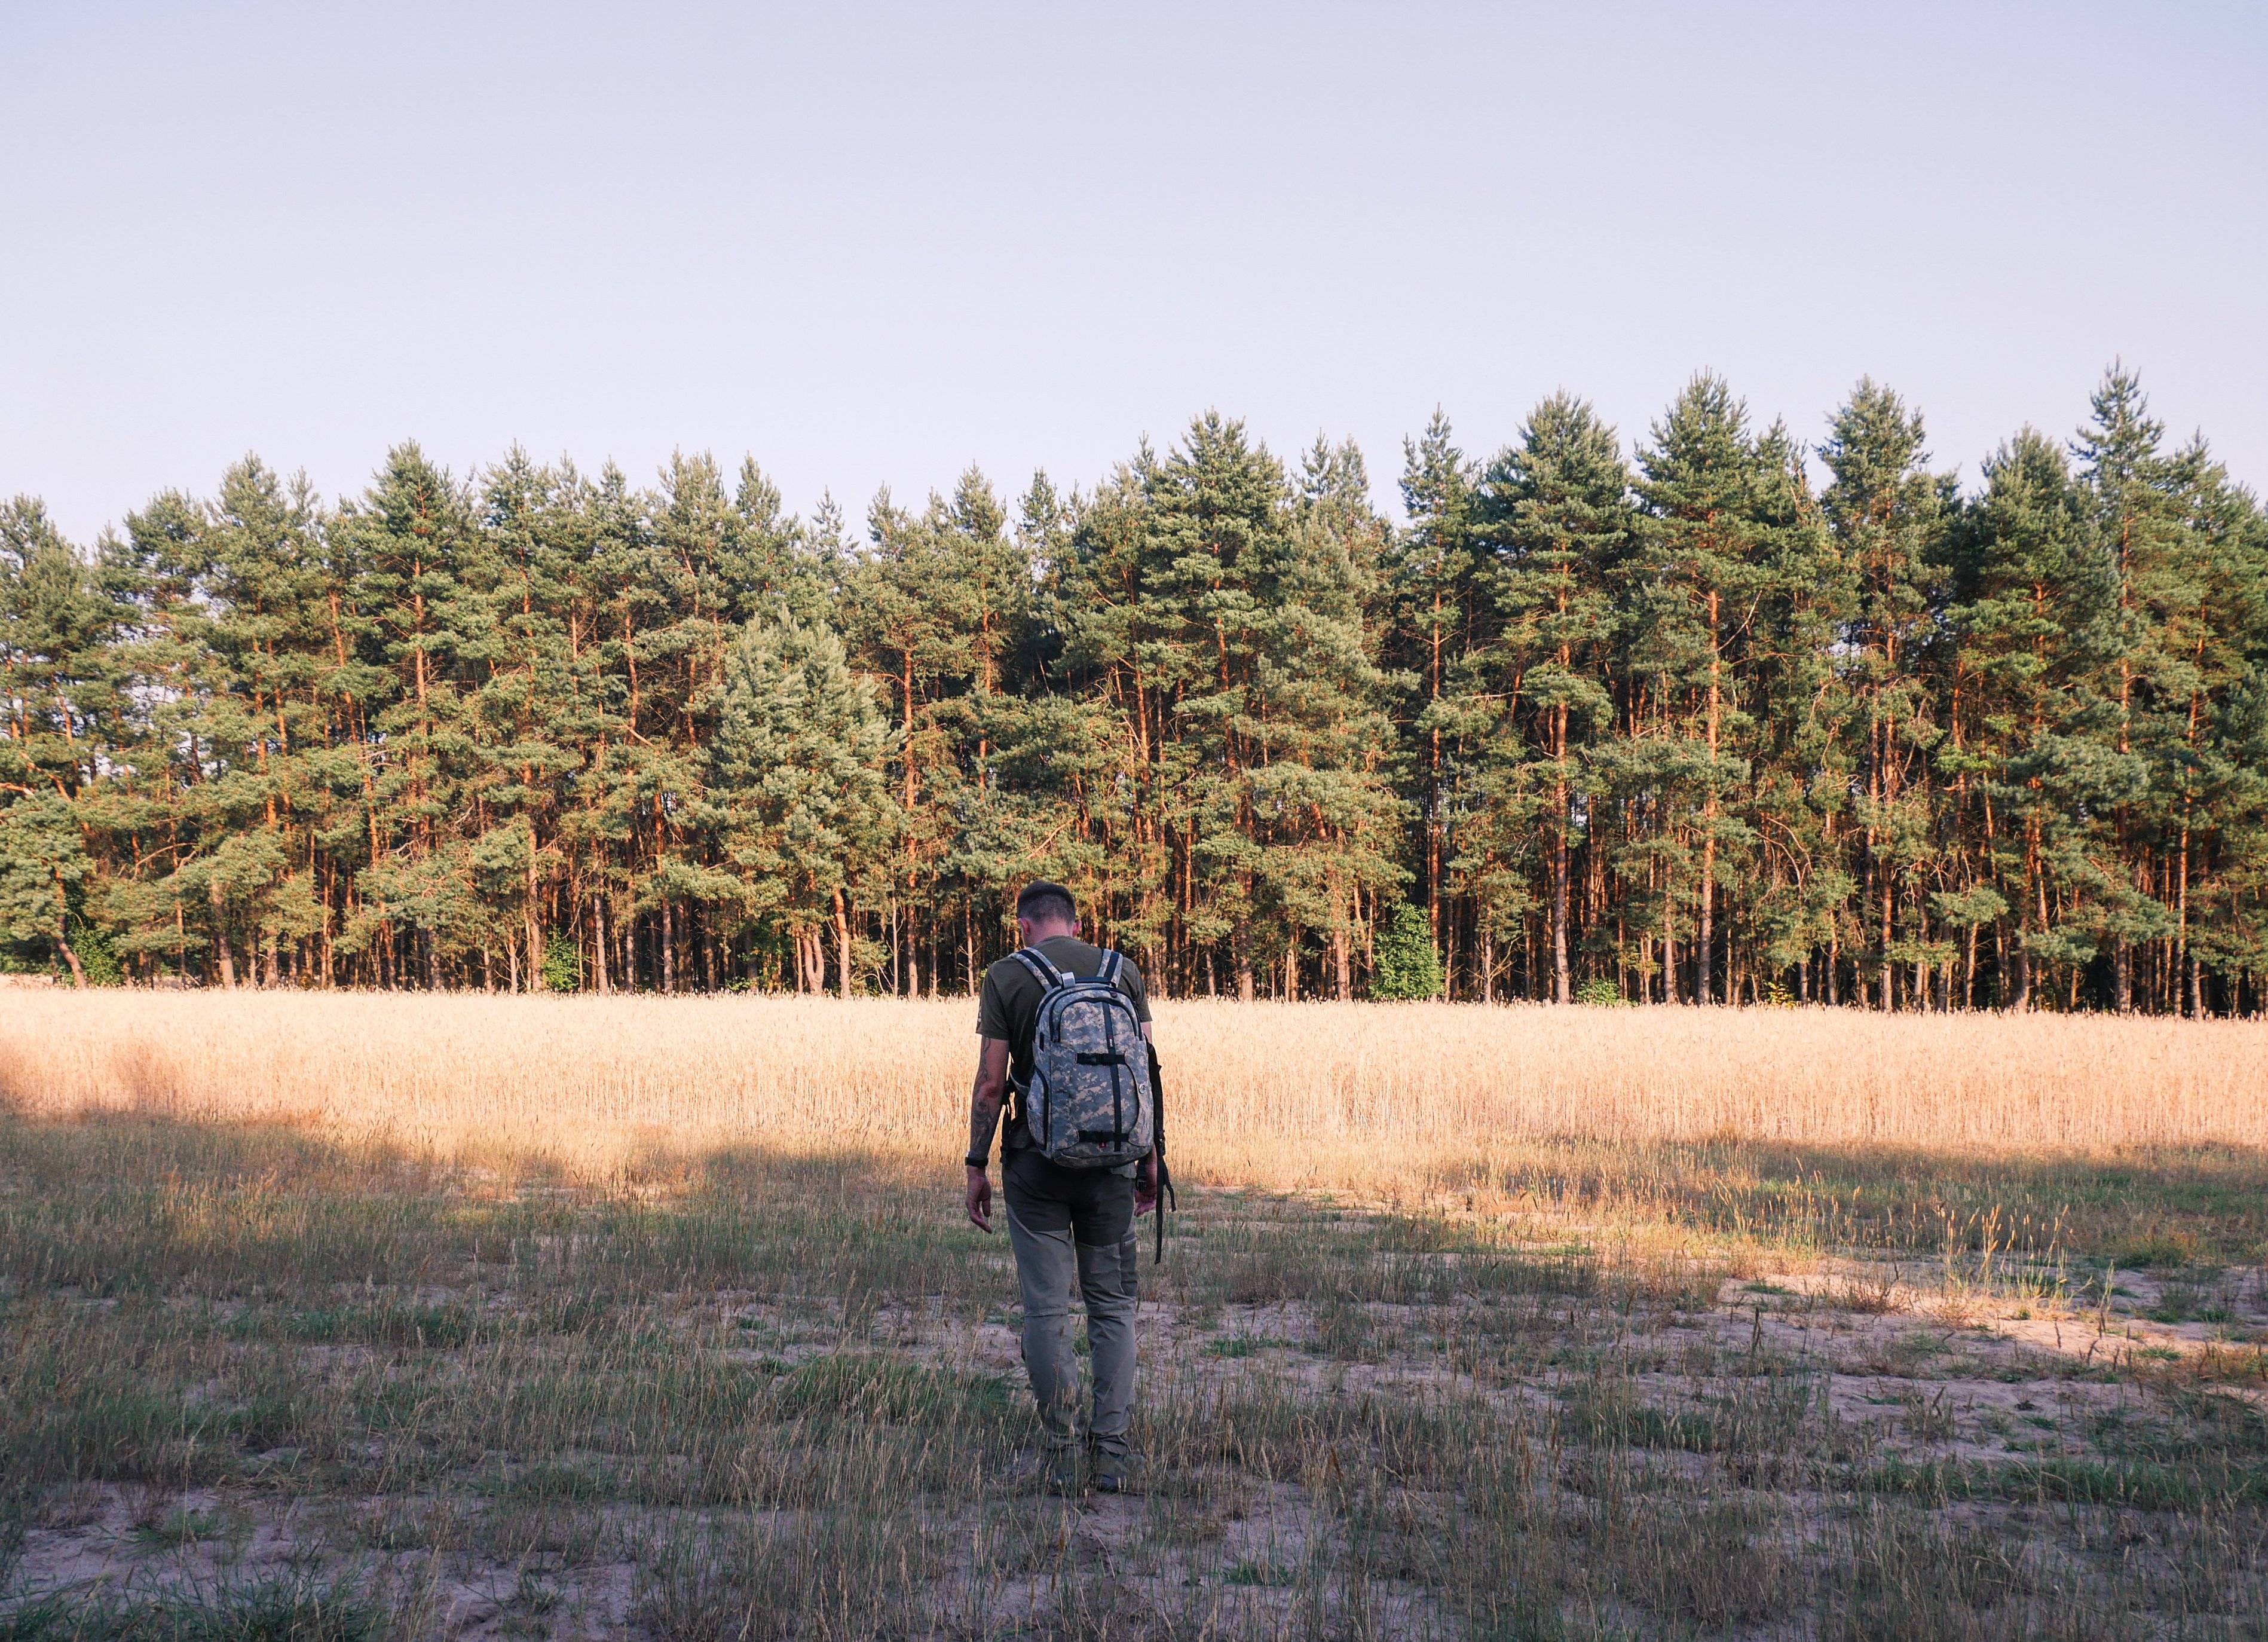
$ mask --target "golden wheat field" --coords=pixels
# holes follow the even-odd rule
[[[1185,1002],[1160,1004],[1157,1027],[1174,1152],[1192,1177],[1277,1187],[1364,1186],[1486,1159],[1492,1148],[1546,1138],[1628,1142],[1725,1140],[2010,1152],[2192,1145],[2268,1146],[2268,1025],[2096,1017],[1872,1014],[1849,1011],[1569,1008]],[[595,1165],[641,1149],[744,1142],[801,1152],[850,1147],[913,1157],[961,1151],[974,1045],[972,1002],[762,998],[602,999],[413,994],[55,992],[0,994],[0,1093],[30,1115],[123,1108],[228,1119],[286,1118],[442,1149],[525,1148]]]
[[[0,990],[0,1642],[178,1639],[1090,1642],[1969,1642],[2268,1637],[2268,1025],[2107,1018],[1876,1015],[1852,1011],[1161,1003],[1157,1023],[1180,1204],[1162,1263],[1143,1260],[1132,1492],[1046,1494],[1008,1250],[961,1219],[974,1008],[970,1001],[88,992]]]

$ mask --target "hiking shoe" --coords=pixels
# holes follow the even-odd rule
[[[1093,1486],[1098,1493],[1116,1495],[1130,1491],[1130,1466],[1127,1455],[1097,1451],[1093,1457]]]
[[[1043,1459],[1042,1469],[1042,1487],[1045,1493],[1057,1496],[1075,1497],[1082,1492],[1079,1458],[1077,1449],[1066,1447],[1050,1452]]]

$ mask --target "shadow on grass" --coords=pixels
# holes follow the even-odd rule
[[[958,1164],[850,1148],[814,1153],[750,1145],[637,1157],[602,1181],[573,1178],[549,1159],[458,1166],[386,1140],[347,1141],[297,1124],[192,1122],[146,1111],[47,1121],[0,1107],[0,1272],[23,1292],[69,1287],[88,1296],[192,1295],[217,1303],[345,1284],[402,1290],[449,1287],[506,1267],[569,1327],[656,1290],[723,1289],[860,1308],[964,1295],[981,1306],[1005,1298],[1005,1237],[979,1235],[961,1219]],[[1195,1189],[1164,1269],[1148,1270],[1152,1295],[1205,1302],[1437,1300],[1442,1289],[1587,1294],[1599,1273],[1580,1235],[1556,1251],[1531,1236],[1512,1249],[1495,1233],[1508,1216],[1677,1227],[1773,1243],[1913,1254],[1983,1249],[2148,1266],[2257,1262],[2268,1244],[2268,1153],[2227,1148],[2043,1158],[1739,1142],[1609,1145],[1535,1142],[1489,1167],[1438,1174],[1421,1210],[1348,1213],[1312,1199]],[[394,1299],[375,1308],[330,1300],[259,1324],[293,1338],[384,1345],[462,1344],[482,1324],[461,1308]],[[1183,1177],[1202,1180],[1203,1159],[1185,1158]]]
[[[1719,1233],[1828,1248],[1929,1253],[1992,1249],[2159,1267],[2260,1261],[2268,1247],[2268,1151],[2226,1146],[2117,1151],[2092,1154],[1992,1155],[1950,1148],[1810,1145],[1726,1140],[1698,1143],[1540,1142],[1493,1168],[1442,1172],[1432,1184],[1447,1195],[1482,1192],[1513,1204],[1581,1216],[1659,1220]]]

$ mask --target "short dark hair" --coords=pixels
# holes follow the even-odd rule
[[[1036,880],[1025,886],[1017,896],[1016,913],[1019,917],[1039,922],[1075,922],[1078,917],[1072,893],[1063,885],[1047,880]]]

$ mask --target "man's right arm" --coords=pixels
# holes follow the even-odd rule
[[[981,1039],[979,1064],[972,1091],[969,1148],[966,1157],[966,1208],[969,1221],[988,1233],[991,1230],[989,1157],[1008,1083],[1009,1046],[1004,1039],[988,1036]]]

